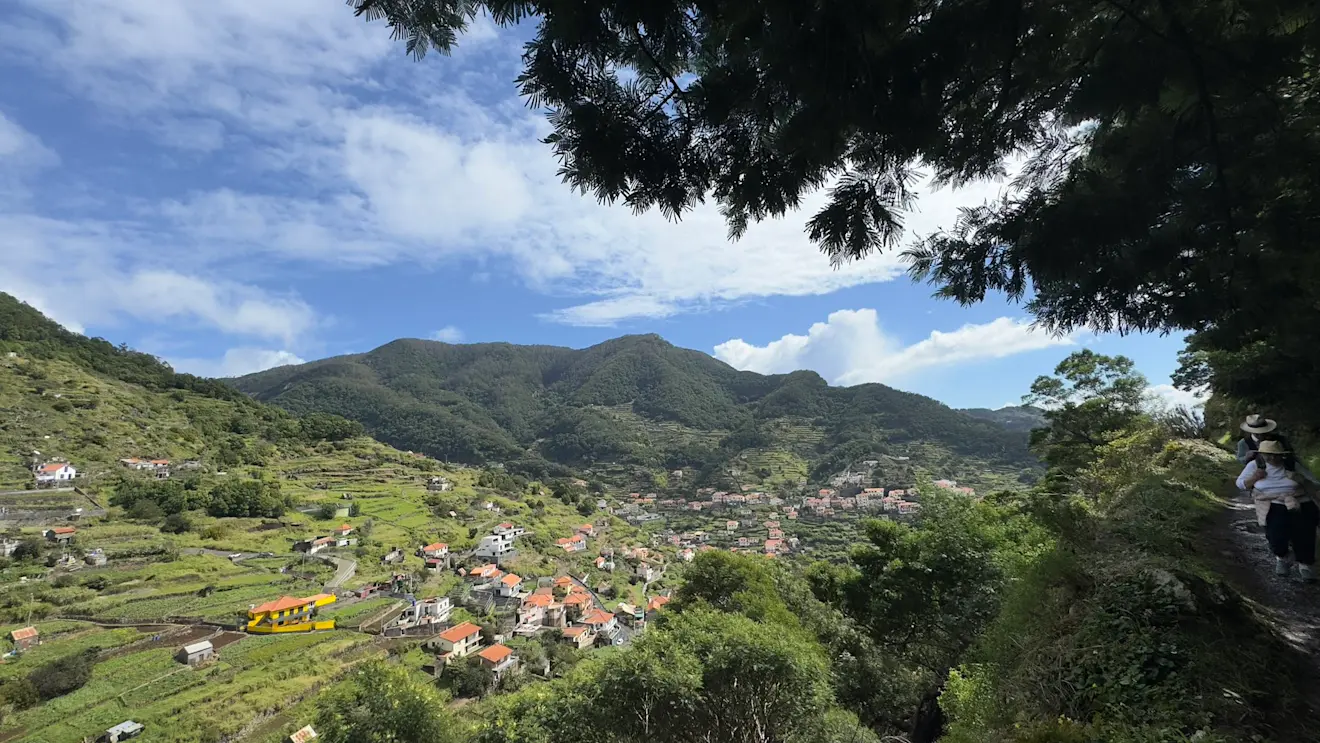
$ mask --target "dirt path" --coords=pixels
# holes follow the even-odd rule
[[[1274,574],[1274,558],[1266,544],[1263,527],[1258,526],[1253,505],[1234,492],[1229,498],[1207,545],[1218,566],[1238,590],[1264,608],[1281,636],[1301,652],[1313,657],[1320,668],[1320,582],[1308,585],[1297,580],[1295,569],[1293,575],[1285,578]]]

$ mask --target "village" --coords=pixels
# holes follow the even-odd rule
[[[866,518],[918,518],[922,497],[914,486],[873,488],[875,462],[862,462],[830,479],[828,486],[792,495],[745,484],[735,491],[681,485],[690,473],[673,471],[665,493],[606,491],[594,500],[595,515],[576,521],[537,519],[534,530],[509,517],[535,518],[526,500],[472,488],[479,472],[460,468],[415,479],[400,490],[387,484],[364,487],[365,479],[304,481],[299,477],[291,487],[304,500],[283,519],[258,522],[213,546],[187,533],[178,557],[104,536],[130,533],[106,518],[105,503],[84,492],[77,462],[41,458],[33,452],[29,493],[52,493],[46,505],[0,537],[0,556],[12,559],[35,534],[45,546],[46,583],[96,582],[96,570],[127,569],[146,560],[175,559],[177,565],[227,563],[242,588],[205,584],[191,598],[127,601],[106,597],[62,610],[60,616],[79,622],[124,614],[159,630],[133,643],[168,658],[178,668],[200,673],[249,657],[256,643],[327,639],[326,647],[404,646],[415,668],[466,694],[503,687],[518,675],[550,679],[563,659],[553,645],[575,654],[630,644],[664,609],[685,565],[701,552],[719,550],[777,558],[813,551],[812,529],[847,524]],[[130,455],[114,463],[130,476],[160,481],[205,470],[195,461]],[[5,630],[12,647],[0,663],[15,663],[50,640],[58,643],[69,637],[35,621]],[[102,729],[97,740],[118,741],[140,735],[152,722],[134,716]],[[419,513],[421,494],[451,499],[434,514]],[[317,735],[305,719],[286,739],[312,742]],[[931,485],[974,498],[975,491],[947,479]],[[260,576],[274,574],[272,582],[303,590],[263,591]],[[179,671],[160,666],[160,679],[176,679]],[[432,524],[444,525],[437,538],[423,539]],[[39,580],[30,574],[19,577],[20,586]],[[483,533],[473,525],[491,518]],[[56,508],[53,495],[69,496]]]

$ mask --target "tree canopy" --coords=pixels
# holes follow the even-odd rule
[[[535,18],[536,35],[525,47],[519,89],[530,105],[546,109],[553,131],[544,139],[560,161],[565,183],[606,200],[677,217],[709,198],[719,203],[735,238],[753,222],[798,208],[810,192],[828,188],[826,204],[809,220],[807,234],[836,262],[899,246],[905,212],[914,204],[918,167],[929,170],[937,187],[1002,176],[1013,179],[1001,198],[963,212],[958,222],[907,249],[914,278],[932,281],[940,295],[970,304],[1000,292],[1023,302],[1050,330],[1197,331],[1200,349],[1246,354],[1261,374],[1314,368],[1316,327],[1320,163],[1320,6],[1306,0],[1166,0],[1141,4],[1118,0],[970,0],[868,4],[774,0],[683,2],[496,0],[348,0],[359,16],[387,23],[413,56],[452,49],[470,20],[483,11],[502,27]],[[1253,373],[1226,376],[1257,400],[1265,397]],[[1313,372],[1301,371],[1289,390],[1310,390]]]

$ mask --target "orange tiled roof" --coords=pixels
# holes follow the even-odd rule
[[[479,657],[492,663],[498,664],[508,658],[512,653],[511,649],[501,643],[487,648],[478,653]]]
[[[651,597],[648,603],[648,610],[656,610],[667,604],[671,599],[667,596],[659,595]]]
[[[11,632],[11,638],[15,641],[30,639],[38,636],[38,630],[34,627],[30,626],[24,628],[16,629]]]
[[[51,531],[58,535],[71,534],[76,533],[76,527],[54,527]]]
[[[302,599],[289,596],[284,596],[276,600],[259,605],[250,610],[253,613],[275,612],[300,607],[310,603],[309,599]]]
[[[613,619],[613,615],[607,612],[597,609],[586,614],[581,621],[587,625],[605,624]]]
[[[593,602],[592,598],[587,592],[572,592],[565,597],[564,602],[566,604],[578,605],[579,604],[592,604]]]
[[[67,465],[63,463],[53,463],[44,465],[40,469],[40,471],[45,472],[56,472]]]
[[[499,528],[510,529],[514,527],[513,523],[509,522],[505,522],[498,525]]]
[[[423,551],[438,551],[447,549],[447,544],[438,542],[427,545],[423,547]]]
[[[480,633],[480,627],[470,622],[465,622],[440,633],[439,637],[444,640],[452,643],[460,641],[474,634]]]
[[[522,578],[514,574],[511,573],[504,576],[501,581],[505,585],[511,587],[516,586],[522,582]]]
[[[590,631],[591,627],[581,626],[573,626],[563,629],[563,634],[568,637],[573,638]]]
[[[554,584],[556,586],[575,585],[571,578],[567,576],[560,576],[555,579]]]
[[[553,597],[547,594],[535,593],[523,600],[524,606],[547,607],[554,603]]]

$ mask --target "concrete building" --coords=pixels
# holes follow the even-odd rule
[[[213,645],[210,641],[204,640],[181,647],[175,657],[177,661],[190,666],[198,666],[214,658],[215,652]]]

